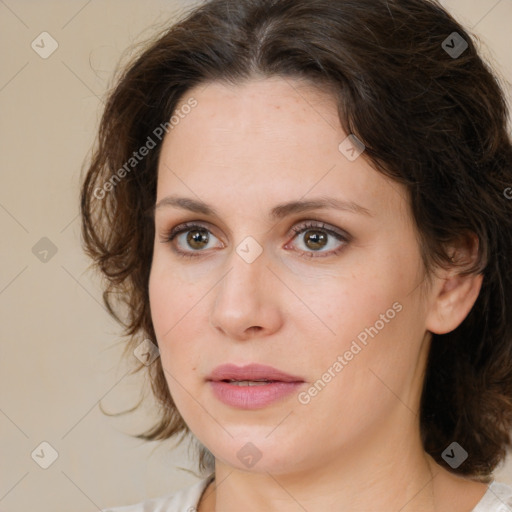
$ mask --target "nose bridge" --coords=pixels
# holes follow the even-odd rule
[[[260,297],[260,285],[264,284],[268,276],[269,271],[266,267],[266,258],[260,245],[256,246],[253,241],[245,239],[233,250],[228,263],[229,271],[220,284],[219,291],[217,299],[221,299],[225,301],[233,300],[241,306],[247,301],[258,302]]]
[[[214,326],[234,338],[245,336],[249,329],[257,327],[268,331],[276,328],[279,322],[279,315],[275,294],[272,296],[272,287],[270,281],[272,274],[267,267],[268,261],[262,247],[253,239],[249,237],[241,242],[232,252],[227,265],[229,269],[216,290],[216,294],[211,313],[211,321]]]

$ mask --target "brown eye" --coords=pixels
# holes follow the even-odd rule
[[[328,236],[324,233],[320,231],[316,230],[309,230],[305,232],[304,242],[309,249],[314,250],[319,250],[323,248],[327,245],[328,240]]]
[[[191,248],[200,250],[205,248],[204,247],[208,245],[209,239],[208,231],[205,229],[195,229],[187,232],[186,242]]]
[[[320,257],[333,256],[339,253],[351,240],[351,236],[347,233],[343,231],[338,232],[335,228],[328,228],[324,223],[306,222],[308,223],[294,227],[292,231],[295,235],[293,245],[298,246],[299,252],[306,257]]]
[[[170,243],[174,252],[179,255],[185,257],[193,257],[206,255],[210,249],[219,248],[223,248],[223,244],[211,232],[208,228],[198,224],[188,223],[176,226],[162,237],[162,243]],[[217,246],[213,245],[216,239],[218,242]]]

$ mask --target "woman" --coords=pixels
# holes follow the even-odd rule
[[[492,471],[504,458],[512,426],[512,203],[505,192],[512,184],[512,145],[506,130],[507,109],[497,81],[478,55],[470,35],[433,0],[213,0],[205,3],[163,34],[129,65],[108,99],[99,134],[98,145],[84,181],[81,200],[85,249],[108,279],[105,302],[131,338],[130,346],[150,373],[153,392],[162,405],[158,425],[138,437],[155,440],[190,433],[200,442],[199,466],[205,478],[187,490],[118,511],[340,511],[503,512],[512,510],[512,489],[493,480]]]

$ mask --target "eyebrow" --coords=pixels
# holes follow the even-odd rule
[[[373,217],[373,214],[366,208],[356,203],[350,201],[346,201],[331,197],[322,197],[312,200],[300,200],[279,204],[270,210],[270,220],[278,220],[290,215],[318,209],[334,209]],[[153,211],[166,207],[174,207],[191,211],[200,214],[220,218],[216,210],[211,206],[201,201],[185,197],[171,196],[167,196],[159,201],[154,207]]]

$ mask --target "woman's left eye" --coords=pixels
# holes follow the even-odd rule
[[[328,227],[324,223],[309,222],[293,227],[289,236],[294,235],[293,240],[298,239],[302,242],[303,248],[299,248],[300,255],[309,258],[314,257],[324,257],[338,254],[351,239],[349,234],[342,231],[338,231]],[[174,252],[183,257],[194,257],[201,256],[200,253],[213,248],[211,243],[213,239],[217,239],[206,226],[189,223],[177,226],[164,236],[161,241],[164,243],[172,243]],[[284,247],[287,248],[290,246],[291,242]],[[192,250],[183,249],[183,247],[187,247]],[[318,256],[316,254],[322,254]]]
[[[292,230],[295,234],[295,238],[300,240],[305,249],[300,249],[306,257],[322,257],[336,255],[350,242],[350,237],[348,233],[335,231],[334,229],[328,228],[325,224],[321,223],[308,222],[308,223],[294,227]],[[315,253],[321,253],[321,256],[316,256]],[[308,253],[308,249],[312,251]]]

